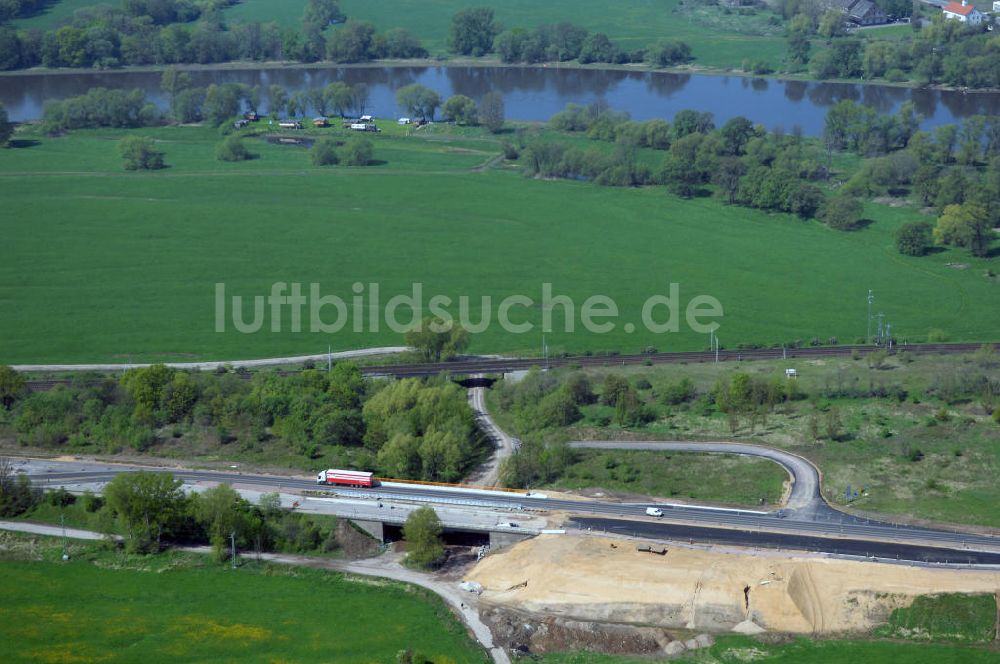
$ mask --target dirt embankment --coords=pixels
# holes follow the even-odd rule
[[[672,547],[664,554],[637,551],[636,542],[583,536],[557,535],[532,539],[484,558],[467,576],[485,587],[481,599],[485,605],[570,621],[634,624],[672,630],[729,631],[738,625],[745,630],[750,621],[769,631],[824,634],[865,631],[886,620],[894,608],[907,605],[918,595],[948,592],[1000,592],[1000,573],[966,570],[932,569],[765,552],[752,555],[744,552],[718,552]]]

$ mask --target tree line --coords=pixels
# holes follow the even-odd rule
[[[581,147],[539,132],[519,132],[519,148],[511,157],[520,159],[527,176],[580,179],[610,186],[663,185],[680,197],[714,195],[728,204],[794,214],[803,219],[817,219],[837,230],[855,230],[864,224],[864,202],[881,195],[913,196],[925,206],[933,206],[939,216],[935,226],[919,219],[904,225],[897,234],[897,248],[907,255],[924,255],[934,244],[967,247],[975,256],[988,256],[995,226],[1000,225],[1000,118],[975,116],[958,125],[944,125],[931,132],[919,130],[922,119],[907,101],[895,115],[885,115],[846,99],[828,110],[822,143],[805,139],[797,128],[788,134],[781,128],[771,132],[739,116],[717,128],[712,114],[689,110],[678,111],[671,124],[663,120],[636,121],[599,103],[586,106],[571,104],[550,119],[549,126],[562,132],[581,133],[595,141],[615,146]],[[866,158],[846,182],[831,182],[830,162],[835,151],[853,151]],[[655,159],[650,150],[663,151],[663,157]]]
[[[274,22],[231,22],[224,19],[221,11],[237,0],[128,0],[119,8],[103,5],[78,9],[66,23],[51,31],[16,30],[3,21],[38,12],[44,0],[5,0],[0,5],[0,69],[26,68],[31,66],[109,68],[130,65],[206,64],[233,61],[295,60],[303,62],[327,61],[353,63],[381,59],[425,58],[429,54],[416,37],[401,27],[378,33],[371,22],[347,18],[334,0],[308,0],[299,29],[283,27]],[[453,16],[447,42],[450,51],[459,55],[482,56],[495,52],[504,63],[578,60],[581,64],[647,62],[654,66],[667,66],[691,60],[690,48],[682,41],[662,40],[647,49],[626,52],[602,32],[592,32],[568,22],[504,30],[489,7],[463,9]]]
[[[625,113],[615,112],[601,105],[582,106],[571,105],[552,118],[549,124],[554,128],[572,132],[582,132],[595,141],[615,142],[614,151],[573,147],[552,139],[540,138],[526,142],[522,155],[527,175],[584,179],[611,186],[665,185],[673,193],[686,198],[708,194],[710,185],[727,203],[777,211],[792,212],[803,218],[820,216],[833,227],[850,228],[857,223],[860,212],[854,204],[828,206],[823,192],[814,182],[825,177],[826,172],[817,149],[798,132],[788,135],[782,132],[770,133],[742,117],[736,117],[717,128],[711,113],[683,110],[677,113],[672,123],[661,120],[635,122]],[[640,158],[639,148],[650,148],[665,152],[658,165]]]
[[[919,19],[912,21],[913,34],[898,40],[856,39],[846,34],[843,14],[835,9],[824,10],[822,3],[804,3],[797,0],[785,0],[783,10],[790,19],[787,31],[790,71],[807,70],[819,79],[843,78],[882,79],[894,82],[912,80],[922,85],[937,84],[973,88],[987,88],[1000,86],[1000,56],[987,29],[989,21],[977,26],[945,19],[939,11],[925,28]],[[894,16],[910,16],[913,4],[904,0],[878,3]],[[829,47],[813,54],[811,40],[817,37],[825,38]]]
[[[989,254],[994,228],[1000,225],[1000,118],[993,116],[974,116],[967,118],[959,125],[942,125],[931,131],[919,130],[921,120],[907,101],[895,116],[879,115],[873,110],[845,99],[832,107],[825,118],[824,142],[829,150],[848,150],[870,158],[840,189],[846,194],[869,198],[881,195],[911,195],[923,206],[932,208],[937,216],[936,224],[918,220],[906,223],[897,233],[896,244],[901,253],[916,256],[927,254],[934,244],[965,247],[975,256],[983,257]]]
[[[334,0],[308,0],[300,29],[283,27],[274,22],[228,22],[220,11],[237,0],[210,0],[203,2],[184,0],[127,0],[121,8],[99,5],[78,9],[66,23],[50,31],[16,30],[8,25],[0,25],[0,70],[38,66],[61,67],[111,68],[128,65],[208,64],[238,60],[256,61],[275,60],[359,62],[383,58],[408,58],[425,57],[427,53],[418,40],[405,30],[395,29],[378,34],[370,22],[347,20]]]
[[[448,381],[411,379],[392,383],[370,382],[350,363],[337,363],[330,372],[307,369],[287,377],[265,372],[246,380],[233,373],[209,374],[183,372],[160,365],[131,370],[118,377],[81,376],[68,386],[59,386],[49,392],[26,392],[22,377],[8,368],[0,369],[0,388],[10,411],[11,426],[20,444],[43,449],[116,453],[124,450],[148,454],[171,442],[201,443],[236,454],[285,454],[295,465],[313,467],[325,462],[338,467],[355,467],[401,478],[449,481],[460,479],[478,460],[484,448],[462,388]]]

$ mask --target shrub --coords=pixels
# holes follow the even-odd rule
[[[55,507],[65,507],[74,504],[76,500],[76,496],[61,487],[59,489],[48,492],[46,497],[49,504]]]
[[[942,343],[948,341],[949,335],[944,331],[940,329],[934,328],[929,331],[927,337],[927,341],[930,343]]]
[[[930,223],[923,221],[913,221],[901,225],[895,234],[895,242],[897,250],[902,254],[912,256],[923,256],[933,244],[933,228]]]
[[[821,215],[821,220],[830,227],[837,230],[851,230],[857,227],[863,211],[863,204],[857,199],[850,196],[840,195],[829,200],[826,204]]]
[[[670,385],[664,389],[661,396],[661,400],[664,404],[671,405],[679,405],[696,397],[696,390],[692,381],[688,378],[683,378],[678,382]]]
[[[336,141],[330,137],[322,137],[314,143],[310,153],[311,162],[316,166],[320,166],[335,165],[339,163],[339,158],[336,151],[337,145]]]
[[[348,141],[343,151],[344,163],[349,166],[366,166],[370,164],[373,158],[374,148],[373,144],[369,139],[362,137],[355,137]]]
[[[103,498],[96,496],[92,491],[88,490],[84,492],[84,493],[81,499],[85,511],[89,513],[96,513],[102,508],[104,503]]]
[[[253,159],[253,155],[246,148],[240,136],[233,134],[226,137],[216,148],[216,158],[221,161],[234,162]]]
[[[126,170],[152,170],[164,168],[163,153],[155,150],[155,143],[152,138],[141,136],[129,136],[119,140],[118,147],[119,153],[123,159]]]

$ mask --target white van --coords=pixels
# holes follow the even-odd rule
[[[654,507],[646,507],[646,515],[650,516],[661,517],[664,515],[662,509]]]

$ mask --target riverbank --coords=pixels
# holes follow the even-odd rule
[[[505,63],[494,57],[471,58],[467,57],[439,58],[428,57],[415,59],[388,59],[357,63],[338,63],[331,60],[307,63],[292,60],[234,61],[224,63],[141,66],[128,66],[110,69],[52,68],[38,67],[0,72],[0,79],[42,75],[83,75],[129,73],[160,73],[172,66],[182,71],[193,72],[264,70],[325,70],[334,69],[357,70],[413,67],[480,68],[539,70],[571,70],[733,77],[783,82],[824,83],[946,92],[958,92],[964,94],[999,94],[1000,88],[986,88],[972,89],[940,84],[932,85],[921,85],[913,81],[894,82],[886,80],[822,79],[805,74],[786,72],[759,74],[740,69],[712,67],[694,64],[666,67],[652,67],[644,63],[613,64],[609,63],[582,64],[576,61],[539,63],[535,64]]]

